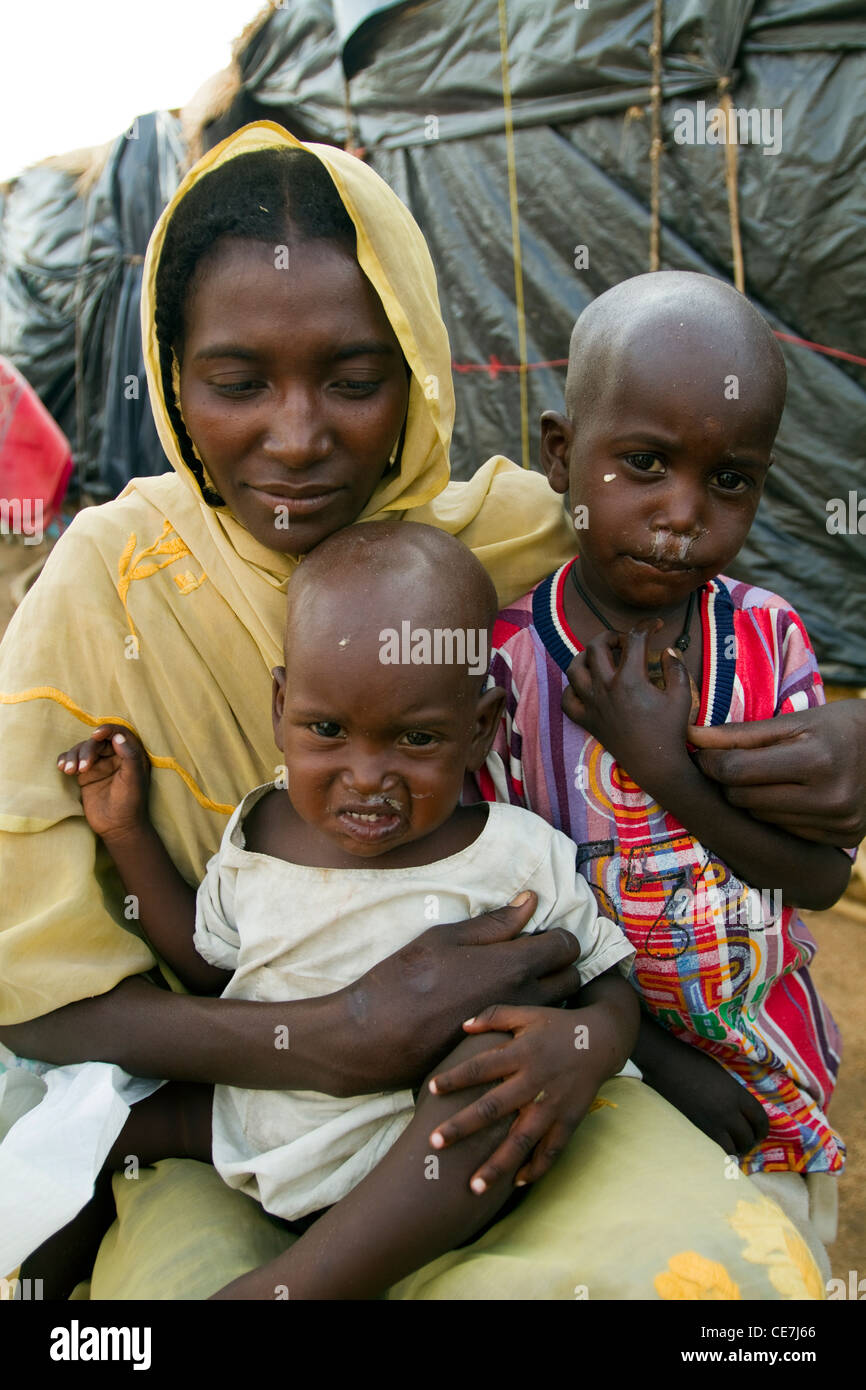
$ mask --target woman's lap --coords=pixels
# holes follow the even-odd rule
[[[513,1211],[471,1245],[445,1255],[395,1286],[387,1297],[400,1300],[797,1299],[823,1297],[822,1280],[805,1245],[791,1222],[744,1177],[722,1151],[644,1084],[619,1077],[604,1085],[597,1103],[550,1174]],[[90,1296],[95,1299],[200,1300],[245,1271],[278,1255],[294,1238],[252,1200],[225,1186],[211,1167],[190,1161],[168,1160],[132,1179],[114,1178],[119,1218],[104,1240],[93,1273]]]

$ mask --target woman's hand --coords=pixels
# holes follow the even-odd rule
[[[339,1096],[417,1085],[462,1037],[462,1021],[495,1000],[503,1003],[554,1006],[575,993],[579,977],[574,965],[581,951],[573,934],[558,928],[519,937],[536,907],[535,894],[519,894],[512,904],[463,922],[435,925],[335,996],[346,1022],[333,1042],[333,1078],[325,1090]]]
[[[701,750],[696,760],[704,774],[718,782],[730,803],[801,838],[842,847],[856,846],[866,834],[866,700],[844,700],[763,721],[689,729],[688,739]]]
[[[149,761],[139,740],[127,729],[117,725],[104,725],[94,731],[90,738],[58,756],[58,768],[66,775],[77,775],[84,813],[90,828],[108,844],[112,839],[136,832],[148,823],[148,791],[150,771]]]
[[[626,636],[608,631],[599,634],[572,663],[567,673],[569,684],[562,697],[563,713],[595,737],[639,785],[655,795],[660,775],[674,775],[677,761],[687,761],[686,736],[692,701],[690,682],[683,663],[668,650],[660,658],[666,689],[659,689],[650,679],[648,667],[648,642],[661,620],[640,625]]]
[[[571,1010],[494,1005],[463,1025],[472,1034],[494,1031],[512,1032],[513,1041],[479,1054],[434,1078],[430,1086],[438,1096],[495,1080],[501,1083],[438,1127],[430,1139],[434,1148],[446,1148],[503,1116],[518,1112],[507,1138],[472,1177],[473,1188],[479,1180],[488,1186],[523,1158],[524,1162],[513,1180],[518,1187],[537,1180],[548,1171],[587,1112],[601,1085],[624,1065],[637,1033],[639,1004],[632,988],[613,971],[588,986],[581,996],[594,999],[585,1007]]]

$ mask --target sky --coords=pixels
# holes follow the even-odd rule
[[[231,42],[262,7],[262,0],[3,0],[0,33],[4,56],[0,86],[0,181],[10,178],[26,166],[48,156],[109,141],[129,127],[137,114],[185,105],[203,81],[229,63]]]

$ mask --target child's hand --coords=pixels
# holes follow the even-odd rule
[[[769,1117],[760,1102],[715,1058],[696,1047],[670,1037],[676,1048],[667,1048],[666,1065],[645,1075],[645,1080],[728,1154],[746,1155],[769,1134]]]
[[[492,1120],[517,1111],[514,1122],[504,1141],[472,1178],[473,1189],[479,1179],[488,1187],[522,1158],[526,1160],[513,1180],[518,1187],[537,1180],[548,1171],[589,1109],[599,1087],[610,1073],[577,1045],[575,1021],[590,1011],[495,1005],[463,1025],[467,1032],[504,1031],[514,1033],[513,1041],[481,1053],[434,1078],[430,1085],[438,1096],[487,1082],[501,1081],[478,1100],[442,1123],[430,1138],[433,1148],[444,1148],[486,1127]],[[599,1037],[598,1055],[606,1054]]]
[[[565,714],[595,737],[640,786],[653,792],[648,782],[658,785],[660,775],[674,775],[678,760],[687,760],[686,733],[692,706],[690,679],[682,662],[669,651],[662,653],[661,662],[665,683],[663,690],[651,681],[648,666],[648,645],[650,636],[662,624],[660,619],[641,624],[626,636],[608,631],[601,633],[575,658],[568,670],[569,685],[563,694],[562,707]],[[619,652],[618,665],[613,653]]]
[[[77,774],[84,812],[89,825],[106,842],[139,830],[148,820],[148,790],[150,771],[149,761],[139,740],[129,730],[116,725],[102,725],[89,738],[58,757],[58,768],[67,775]]]

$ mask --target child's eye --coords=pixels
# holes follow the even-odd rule
[[[418,730],[407,731],[403,738],[411,747],[428,747],[435,743],[436,739],[434,735]]]
[[[664,472],[664,463],[655,455],[647,453],[634,453],[625,456],[627,462],[640,471],[649,472],[660,473]]]
[[[334,721],[320,721],[309,725],[309,728],[317,735],[324,738],[331,739],[338,737],[342,731],[341,726]]]
[[[730,470],[725,470],[716,474],[715,481],[723,490],[740,492],[744,491],[751,486],[751,482],[745,476]]]

